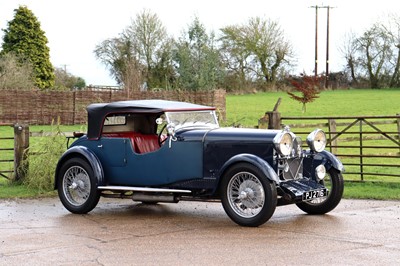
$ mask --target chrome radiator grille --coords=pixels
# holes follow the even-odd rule
[[[278,166],[278,175],[281,179],[286,180],[292,180],[301,179],[303,176],[303,167],[302,158],[292,158],[288,159],[280,160]]]

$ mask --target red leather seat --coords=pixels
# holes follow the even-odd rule
[[[158,141],[158,136],[155,134],[144,134],[132,132],[116,132],[114,133],[103,133],[104,138],[105,137],[112,137],[129,138],[131,142],[133,148],[135,152],[140,154],[142,153],[146,153],[154,151],[160,148]]]
[[[160,148],[158,141],[158,136],[154,134],[146,134],[134,133],[133,137],[135,150],[138,153],[146,153],[154,151]]]

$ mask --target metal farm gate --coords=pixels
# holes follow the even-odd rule
[[[9,124],[0,124],[0,177],[3,177],[9,179],[12,175],[14,171],[14,140],[13,131],[12,127],[15,125]]]
[[[12,178],[17,181],[23,179],[25,172],[23,171],[15,171],[20,168],[20,166],[26,158],[27,155],[26,150],[29,146],[29,127],[25,125],[21,125],[17,124],[0,124],[0,177],[8,179]]]
[[[398,182],[400,175],[400,114],[391,116],[335,117],[283,117],[279,119],[280,124],[290,125],[296,134],[302,135],[303,140],[307,135],[309,131],[317,127],[324,129],[328,139],[327,148],[330,151],[341,159],[346,169],[346,175],[353,179],[374,181],[382,177],[386,180],[393,180]]]

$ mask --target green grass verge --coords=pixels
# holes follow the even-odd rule
[[[345,186],[343,198],[364,199],[389,200],[400,200],[400,183],[376,182],[345,182]]]
[[[54,173],[57,162],[61,155],[67,149],[65,136],[68,132],[79,131],[86,131],[86,129],[79,125],[74,126],[30,126],[30,132],[52,132],[51,136],[38,136],[30,137],[29,158],[29,171],[22,183],[18,182],[11,182],[12,177],[8,176],[10,180],[0,176],[0,198],[17,198],[53,196],[57,193],[53,190],[54,184]],[[0,127],[0,136],[7,137],[13,135],[13,129],[9,127]],[[7,153],[3,152],[0,156],[1,159],[6,159],[13,158],[13,150]],[[3,163],[0,169],[9,170],[13,167],[13,163],[7,164]],[[7,147],[13,147],[13,141],[2,141],[1,144]]]
[[[47,197],[52,197],[56,195],[56,191],[50,190],[52,191],[45,191],[32,188],[29,187],[25,185],[12,183],[6,179],[4,178],[0,178],[0,199],[5,199],[26,198]]]

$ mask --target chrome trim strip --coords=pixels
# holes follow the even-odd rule
[[[114,190],[131,191],[150,192],[169,193],[192,193],[192,191],[188,190],[171,189],[157,188],[140,187],[120,186],[100,186],[96,189],[101,190]]]

